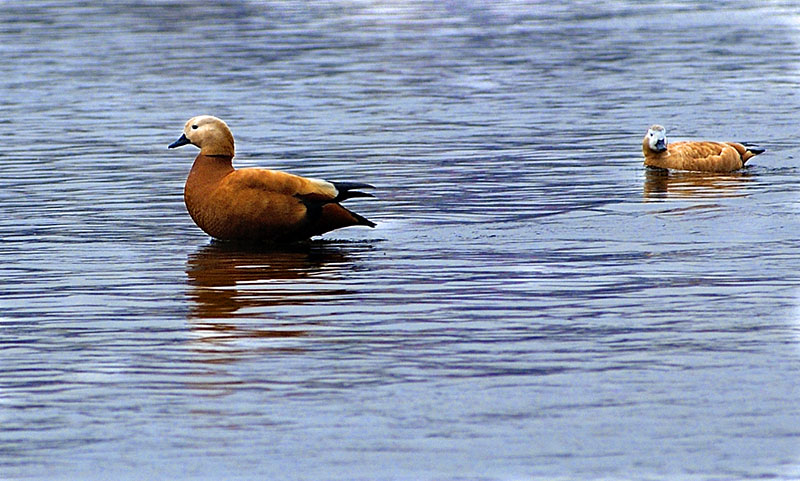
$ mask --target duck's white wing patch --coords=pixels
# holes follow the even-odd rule
[[[339,193],[333,183],[326,181],[322,179],[310,178],[306,178],[312,186],[315,192],[332,198],[336,198]]]

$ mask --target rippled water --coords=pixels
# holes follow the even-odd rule
[[[799,9],[791,2],[673,2],[663,5],[634,2],[220,2],[68,3],[5,2],[0,15],[0,138],[0,479],[800,479],[798,308],[800,229],[797,212]],[[378,199],[354,200],[350,206],[379,224],[375,230],[351,228],[293,249],[256,252],[214,243],[193,225],[182,204],[182,186],[195,150],[167,151],[188,118],[204,112],[225,118],[237,137],[238,165],[275,167],[304,175],[375,183]],[[641,138],[651,123],[665,124],[671,137],[743,140],[768,148],[746,171],[727,175],[649,172],[641,166]]]

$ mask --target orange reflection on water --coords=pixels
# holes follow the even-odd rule
[[[290,339],[306,337],[316,322],[302,316],[302,312],[312,311],[317,307],[353,294],[341,285],[341,271],[352,268],[352,263],[344,252],[337,247],[323,242],[312,242],[306,244],[271,250],[255,250],[222,243],[211,243],[189,256],[186,269],[190,306],[188,316],[197,343],[195,350],[204,354],[208,363],[224,364],[255,353],[274,352],[302,352],[300,345]]]
[[[225,244],[213,243],[190,255],[187,264],[187,275],[190,288],[188,295],[192,303],[189,318],[194,319],[218,319],[242,317],[258,317],[276,306],[310,303],[350,293],[345,289],[336,286],[339,268],[349,263],[347,256],[335,247],[328,247],[324,244],[304,244],[277,250],[248,250]]]
[[[747,184],[754,179],[747,171],[741,171],[725,173],[701,172],[689,172],[669,171],[661,169],[647,168],[645,172],[644,193],[645,199],[657,199],[671,197],[693,197],[704,198],[727,197],[742,197],[747,195],[746,190]]]

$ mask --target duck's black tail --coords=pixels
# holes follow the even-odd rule
[[[372,189],[375,187],[365,183],[343,182],[332,182],[332,183],[339,193],[333,202],[341,202],[350,198],[365,197],[374,197],[372,194],[352,189]]]
[[[763,148],[758,148],[750,144],[745,143],[744,146],[746,150],[742,155],[743,164],[745,163],[753,157],[760,154],[765,152],[767,150]]]
[[[373,228],[376,227],[376,224],[363,216],[360,215],[348,209],[344,209],[349,213],[358,221],[357,225],[361,225],[366,226]]]

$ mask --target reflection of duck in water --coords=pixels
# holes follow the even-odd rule
[[[280,250],[260,251],[239,250],[236,246],[222,243],[213,243],[190,255],[187,264],[188,282],[191,288],[188,294],[192,304],[189,316],[194,319],[212,319],[262,317],[278,306],[323,302],[350,293],[345,289],[331,286],[330,279],[337,273],[331,268],[327,277],[320,275],[326,265],[347,264],[347,256],[337,249],[322,243],[311,242]]]
[[[644,196],[648,198],[662,198],[670,196],[691,197],[739,197],[747,195],[742,190],[751,179],[750,173],[742,172],[717,173],[703,172],[677,172],[660,169],[645,169]]]
[[[664,127],[655,124],[648,131],[643,140],[642,146],[645,159],[644,164],[649,167],[687,171],[720,172],[731,172],[743,168],[748,160],[765,150],[746,146],[740,143],[731,142],[685,141],[668,144]]]
[[[190,255],[187,262],[188,296],[191,304],[188,316],[192,330],[198,342],[197,349],[212,363],[228,362],[241,356],[241,345],[236,341],[249,342],[255,339],[272,338],[268,344],[259,344],[259,351],[297,352],[300,348],[295,341],[288,343],[289,339],[308,335],[308,319],[296,319],[295,309],[287,310],[286,306],[319,305],[353,294],[350,290],[338,286],[339,266],[348,270],[352,264],[339,249],[322,242],[311,242],[282,250],[270,251],[246,251],[225,243],[213,243]]]
[[[297,318],[297,306],[308,304],[314,306],[351,295],[350,291],[338,286],[339,268],[348,269],[353,265],[338,247],[322,241],[298,245],[288,246],[282,250],[266,251],[248,251],[231,244],[215,242],[204,247],[189,256],[187,263],[188,297],[191,305],[188,317],[193,338],[192,349],[196,355],[196,360],[206,365],[205,376],[196,376],[186,382],[189,387],[218,395],[230,392],[240,380],[226,371],[223,366],[253,355],[304,353],[311,325],[308,319]]]

